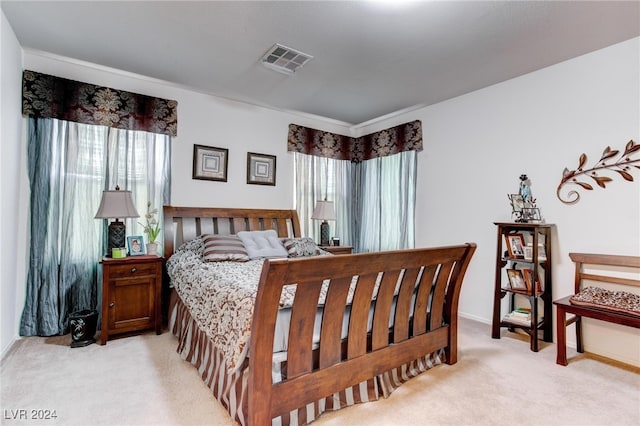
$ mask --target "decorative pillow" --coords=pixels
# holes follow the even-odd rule
[[[321,250],[311,238],[307,237],[301,238],[286,238],[281,240],[284,246],[288,253],[288,257],[298,257],[315,256],[321,254]]]
[[[263,231],[242,231],[237,233],[238,238],[239,237],[248,253],[250,259],[280,257],[287,257],[288,255],[287,251],[278,237],[275,230],[265,230]]]
[[[201,237],[203,241],[204,245],[203,259],[208,262],[231,261],[244,262],[250,260],[250,258],[241,240],[236,235],[221,235],[203,234]]]

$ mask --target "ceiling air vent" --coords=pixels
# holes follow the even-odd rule
[[[267,67],[278,72],[289,75],[294,73],[306,63],[313,58],[313,56],[306,54],[280,44],[275,44],[262,58],[262,63]]]

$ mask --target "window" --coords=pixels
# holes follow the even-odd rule
[[[106,249],[107,221],[94,219],[104,189],[113,189],[117,185],[132,192],[134,202],[139,213],[145,215],[148,200],[157,208],[169,203],[170,179],[170,136],[138,131],[124,130],[47,118],[27,118],[28,147],[28,169],[31,193],[30,204],[30,256],[27,287],[27,298],[21,324],[21,335],[52,335],[67,332],[69,314],[75,311],[97,308],[100,303],[97,266]],[[126,220],[127,234],[142,234],[143,227],[134,220]]]

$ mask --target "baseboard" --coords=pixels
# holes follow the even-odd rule
[[[484,323],[484,324],[491,325],[491,321],[485,318],[474,315],[459,312],[458,315],[463,318],[469,319],[477,322]]]
[[[0,362],[4,362],[5,358],[15,349],[18,339],[14,338],[11,341],[3,351],[0,357]]]

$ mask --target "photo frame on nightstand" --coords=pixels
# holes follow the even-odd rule
[[[127,236],[127,246],[130,256],[144,255],[146,254],[146,250],[143,238],[143,236]]]

